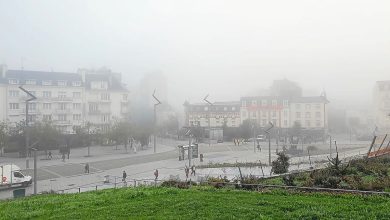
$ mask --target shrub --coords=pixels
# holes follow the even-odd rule
[[[295,181],[295,175],[291,174],[289,175],[283,176],[283,178],[282,178],[285,185],[290,186],[295,186],[294,179]]]
[[[276,155],[278,155],[278,158],[272,162],[272,167],[271,171],[276,174],[288,173],[289,163],[289,159],[290,159],[284,152],[280,152]]]

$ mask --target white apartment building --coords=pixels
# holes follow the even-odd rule
[[[240,102],[216,102],[211,105],[200,103],[202,104],[191,104],[187,102],[184,104],[185,108],[185,126],[197,126],[206,128],[209,127],[209,116],[210,118],[210,128],[222,127],[226,123],[227,127],[239,127],[241,122],[240,117]]]
[[[121,79],[115,74],[109,72],[101,73],[83,70],[76,73],[50,72],[22,70],[7,70],[4,65],[1,69],[0,88],[0,120],[6,120],[12,125],[25,119],[26,107],[25,101],[27,98],[26,94],[18,87],[22,86],[38,98],[30,102],[28,106],[29,114],[28,122],[32,123],[36,121],[50,121],[61,131],[65,133],[73,133],[75,127],[85,125],[89,123],[93,128],[102,130],[107,129],[114,119],[118,119],[126,117],[128,112],[128,91],[121,83]]]
[[[380,134],[381,133],[389,133],[390,131],[390,80],[386,81],[377,81],[375,86],[374,89],[373,98],[374,102],[373,104],[374,120]]]
[[[262,97],[245,97],[241,98],[241,123],[245,120],[250,120],[263,128],[268,126],[271,121],[275,127],[284,129],[291,128],[294,124],[296,122],[300,123],[301,127],[305,129],[318,130],[322,130],[326,131],[328,127],[328,112],[327,107],[328,101],[325,96],[309,97],[298,97],[286,98],[274,96],[266,96]]]

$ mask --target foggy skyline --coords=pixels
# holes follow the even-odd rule
[[[186,1],[29,1],[7,1],[1,0],[0,5],[3,9],[0,15],[0,23],[3,32],[0,42],[0,62],[8,65],[8,69],[20,69],[23,61],[23,69],[49,71],[76,72],[78,68],[98,68],[104,66],[123,74],[124,82],[133,86],[137,85],[146,73],[160,71],[166,76],[168,87],[168,98],[176,106],[186,100],[199,103],[206,94],[210,94],[210,100],[215,101],[237,100],[240,96],[255,95],[257,91],[269,88],[273,80],[286,78],[296,82],[303,88],[305,95],[319,95],[324,88],[331,103],[337,105],[349,99],[360,105],[370,101],[375,81],[389,79],[390,61],[390,3],[386,1]]]

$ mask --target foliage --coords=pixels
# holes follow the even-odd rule
[[[272,167],[271,171],[276,174],[287,173],[290,164],[289,163],[289,157],[283,152],[279,152],[280,153],[277,153],[278,157],[276,160],[272,161]]]
[[[1,149],[6,147],[8,143],[9,135],[9,131],[8,124],[5,122],[0,122],[0,152],[1,150]]]
[[[328,156],[329,165],[328,163],[328,168],[330,171],[330,173],[331,175],[340,176],[345,174],[347,169],[348,168],[350,164],[349,163],[345,165],[339,157],[338,153],[336,153],[336,157],[334,158],[329,158]]]
[[[156,188],[136,188],[112,189],[76,194],[54,194],[35,196],[27,198],[4,201],[0,202],[0,215],[2,219],[128,219],[390,219],[390,198],[381,196],[337,195],[326,193],[297,193],[280,190],[276,190],[261,192],[256,192],[226,189],[216,189],[205,187],[196,187],[189,189],[166,188],[162,187]]]

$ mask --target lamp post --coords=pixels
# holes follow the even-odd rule
[[[38,194],[37,193],[37,152],[36,154],[37,150],[36,148],[31,148],[34,152],[34,195]]]
[[[27,94],[27,97],[31,97],[25,101],[26,109],[25,127],[25,147],[26,165],[26,169],[29,168],[28,150],[29,146],[29,139],[28,118],[29,114],[28,110],[29,105],[28,105],[30,101],[37,99],[35,96],[21,86],[19,86],[19,90],[20,89]]]
[[[271,138],[270,131],[274,126],[272,122],[270,122],[268,123],[272,126],[266,130],[265,133],[266,133],[268,137],[269,147],[268,145],[269,151],[269,166],[271,166]]]
[[[209,101],[207,99],[209,95],[207,94],[204,98],[203,100],[207,103],[208,103],[209,107],[208,116],[208,121],[209,137],[209,148],[211,145],[211,123],[210,125],[211,121],[210,123],[211,117],[211,109],[212,103]]]
[[[154,140],[153,138],[154,146],[154,153],[156,153],[156,128],[157,122],[156,107],[161,104],[162,104],[160,100],[155,96],[155,91],[156,91],[155,89],[152,95],[152,97],[158,102],[154,104],[154,134],[153,136]]]

